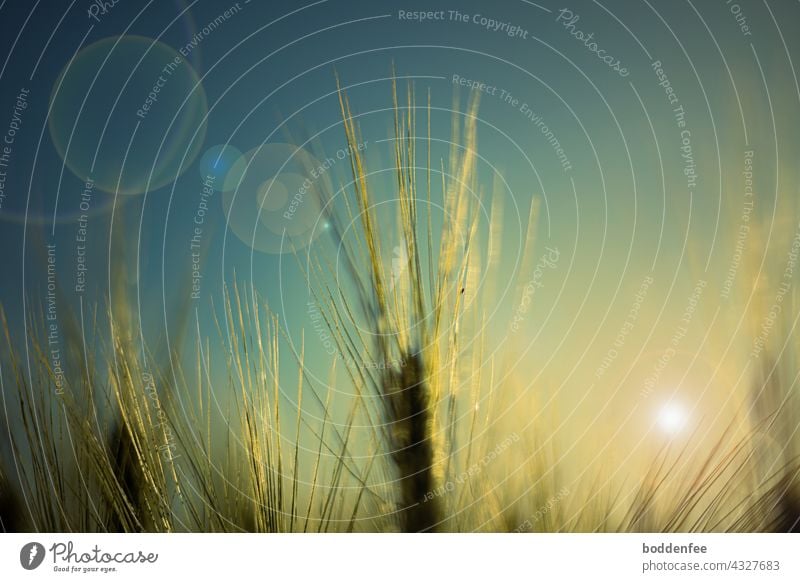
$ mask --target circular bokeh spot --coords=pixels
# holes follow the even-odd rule
[[[164,43],[140,36],[123,36],[103,39],[83,49],[65,66],[54,86],[52,94],[49,127],[54,146],[68,168],[81,179],[92,177],[98,189],[125,194],[137,194],[160,188],[172,182],[194,162],[202,147],[206,131],[207,99],[196,72],[179,53]]]
[[[260,216],[261,222],[272,232],[279,235],[284,233],[293,238],[301,237],[307,233],[311,233],[313,229],[317,229],[316,237],[324,221],[320,214],[319,198],[315,198],[311,201],[304,200],[309,194],[314,195],[315,187],[308,188],[305,176],[289,172],[281,173],[279,179],[272,180],[272,188],[264,192],[264,199],[271,202],[262,208]]]
[[[260,146],[241,156],[227,173],[223,189],[223,206],[228,219],[228,226],[240,240],[257,251],[273,254],[298,251],[309,245],[325,230],[324,225],[327,221],[322,212],[324,202],[332,193],[330,175],[335,161],[329,158],[324,164],[306,150],[289,144],[279,143]]]
[[[199,170],[201,177],[205,180],[209,175],[214,177],[213,186],[215,190],[221,191],[225,184],[229,173],[236,162],[241,158],[242,154],[238,149],[232,146],[223,144],[219,144],[212,147],[207,150],[200,159]]]
[[[281,210],[286,204],[289,197],[289,189],[280,179],[272,178],[265,181],[262,185],[259,192],[260,197],[259,199],[262,210],[262,219],[271,213]]]

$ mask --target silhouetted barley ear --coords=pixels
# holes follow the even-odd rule
[[[798,455],[798,414],[800,410],[796,385],[798,362],[798,352],[791,348],[796,345],[790,333],[787,320],[777,320],[775,333],[776,345],[788,346],[779,351],[769,345],[751,388],[751,394],[753,419],[780,449],[781,461],[757,449],[755,453],[759,459],[760,480],[771,484],[756,503],[768,521],[766,530],[781,533],[800,533],[800,459]]]
[[[448,428],[439,404],[449,402],[452,421],[460,364],[459,320],[463,310],[463,294],[452,294],[455,289],[464,287],[470,264],[470,240],[475,231],[476,220],[470,192],[475,190],[475,142],[478,95],[474,95],[464,116],[463,141],[461,128],[456,128],[456,144],[452,148],[449,174],[458,178],[443,181],[442,193],[446,219],[439,242],[434,241],[429,213],[426,233],[418,212],[417,145],[414,89],[409,85],[406,105],[401,107],[393,82],[395,191],[390,196],[398,205],[397,224],[380,224],[374,210],[380,197],[373,190],[365,160],[358,146],[362,140],[346,94],[340,88],[339,99],[353,178],[352,193],[343,196],[340,210],[329,214],[330,229],[355,292],[352,296],[317,296],[322,311],[343,358],[364,363],[348,371],[355,384],[369,386],[381,404],[376,416],[384,417],[384,424],[375,432],[393,464],[398,527],[405,532],[433,531],[443,526],[445,499],[441,498],[442,456],[448,457],[441,437]],[[334,263],[327,258],[319,261],[319,289],[335,288],[335,274],[321,265]],[[389,273],[382,250],[394,244],[396,253]],[[430,167],[427,168],[427,207],[431,207]],[[431,160],[430,112],[428,108],[428,167]],[[344,225],[353,223],[352,236],[344,238]],[[371,372],[373,363],[381,363],[378,373]],[[461,125],[460,117],[454,117],[454,125]]]
[[[0,467],[0,532],[5,533],[23,531],[23,526],[22,503],[17,494],[6,477],[2,467]]]
[[[798,493],[798,489],[791,476],[787,476],[779,486],[779,500],[776,510],[776,519],[774,531],[778,533],[800,533],[800,496]]]
[[[142,508],[142,492],[141,483],[143,478],[141,467],[135,455],[129,431],[123,423],[118,422],[111,432],[108,441],[109,454],[113,468],[126,502],[112,509],[112,513],[107,528],[109,532],[123,532],[130,531],[133,524],[133,531],[141,532],[144,515]],[[125,516],[119,513],[124,512]]]
[[[425,381],[424,364],[420,355],[415,353],[405,356],[405,365],[398,370],[388,370],[384,376],[384,392],[390,417],[389,422],[393,443],[392,457],[398,469],[402,520],[402,529],[407,532],[433,532],[441,519],[441,509],[437,498],[434,494],[435,480],[433,471],[434,453],[428,388]]]

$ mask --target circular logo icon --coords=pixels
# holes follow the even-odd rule
[[[23,546],[20,552],[20,562],[23,568],[27,570],[33,570],[40,566],[45,557],[45,549],[42,544],[35,542],[30,542]]]

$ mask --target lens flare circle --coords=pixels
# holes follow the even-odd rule
[[[331,184],[328,167],[306,150],[286,143],[264,144],[249,151],[240,157],[231,167],[222,186],[222,200],[225,213],[228,218],[228,227],[243,243],[257,251],[269,254],[290,253],[306,248],[323,232],[326,219],[322,211],[323,203],[331,194]]]
[[[82,180],[92,176],[98,189],[130,195],[140,194],[148,190],[156,190],[175,181],[194,161],[201,150],[206,132],[207,98],[196,71],[177,51],[163,43],[146,37],[128,35],[103,39],[86,47],[65,65],[54,86],[50,99],[49,129],[53,145],[69,170]]]

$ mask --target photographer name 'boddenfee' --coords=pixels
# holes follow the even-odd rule
[[[658,545],[653,545],[649,546],[643,542],[642,545],[643,546],[642,553],[648,553],[659,554],[666,553],[670,554],[673,553],[678,554],[707,553],[707,546],[703,545],[697,545],[692,542],[684,545],[669,543],[662,543]]]

